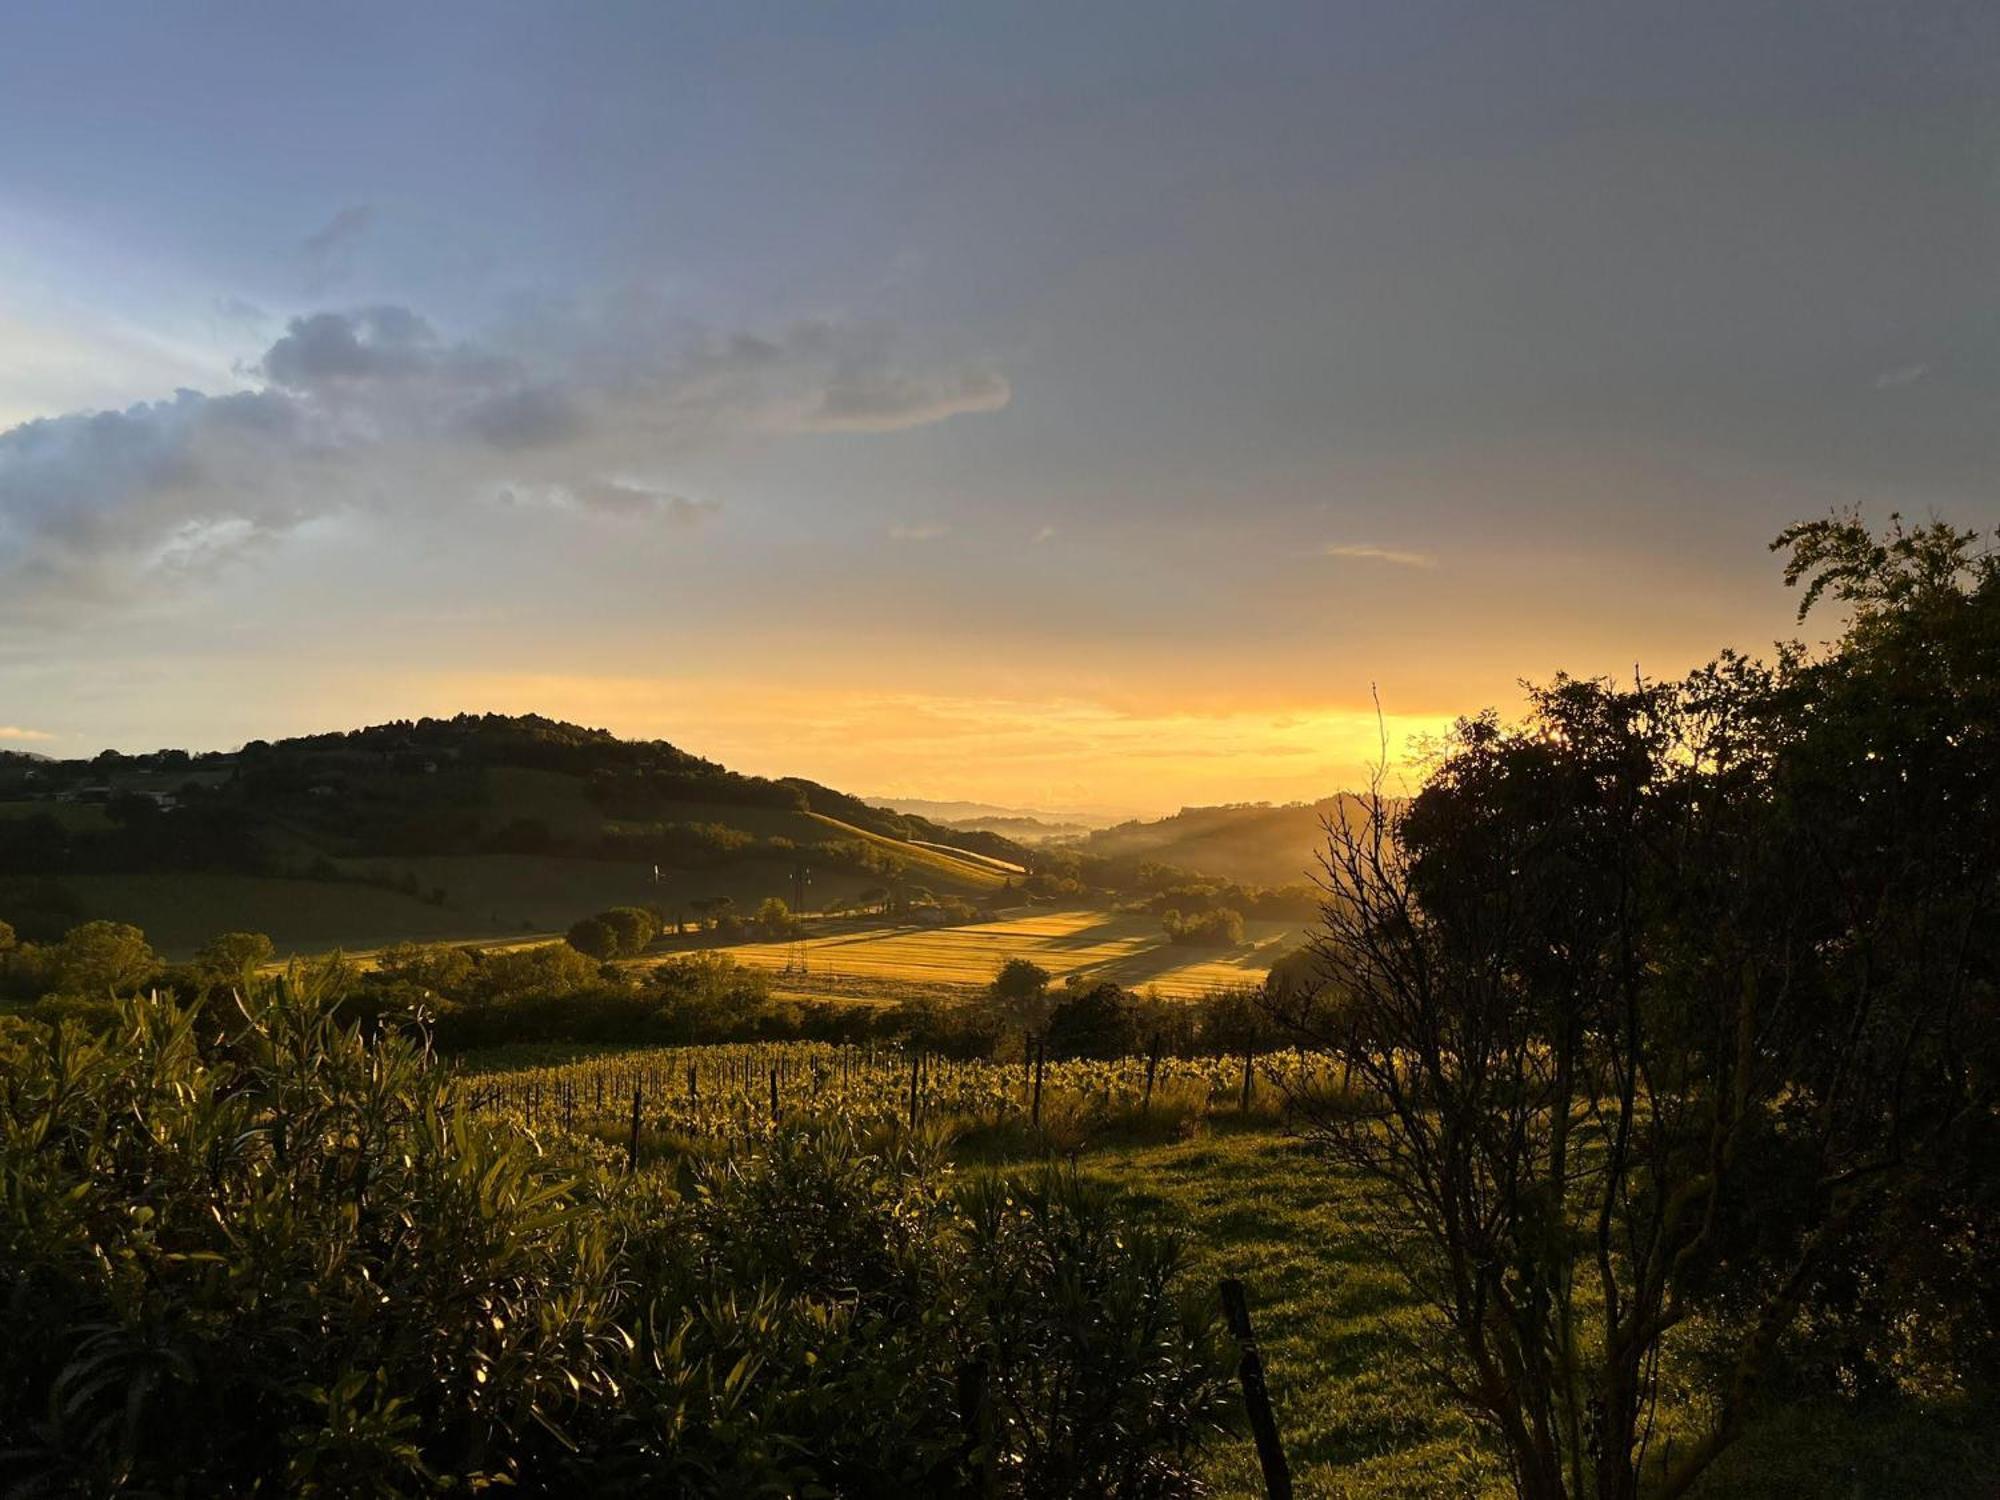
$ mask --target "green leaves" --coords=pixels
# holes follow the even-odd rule
[[[292,978],[209,1008],[132,998],[101,1036],[66,1024],[25,1048],[0,1101],[0,1432],[0,1484],[58,1491],[426,1495],[503,1485],[540,1492],[713,1491],[781,1495],[964,1491],[971,1464],[1004,1461],[1023,1487],[1036,1475],[1090,1475],[1102,1494],[1172,1494],[1205,1421],[1214,1381],[1197,1322],[1174,1300],[1172,1251],[1126,1225],[1109,1199],[1033,1187],[994,1218],[952,1193],[936,1140],[891,1135],[884,1150],[853,1126],[774,1128],[735,1154],[627,1175],[586,1137],[555,1130],[544,1143],[499,1111],[478,1116],[415,1039],[340,1027],[311,979]],[[1020,1401],[982,1443],[970,1439],[962,1372],[973,1361],[992,1368],[992,1389],[1092,1392],[1062,1414]]]

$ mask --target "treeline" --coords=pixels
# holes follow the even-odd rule
[[[963,832],[868,804],[812,781],[745,776],[661,741],[632,741],[541,716],[464,715],[395,721],[358,730],[248,743],[237,753],[194,756],[175,749],[132,757],[108,751],[86,762],[0,758],[0,800],[88,796],[85,805],[104,805],[115,827],[83,828],[50,813],[0,821],[0,874],[199,869],[273,873],[261,835],[280,822],[338,854],[411,857],[491,852],[566,853],[590,857],[635,857],[592,836],[563,835],[531,816],[491,829],[490,772],[511,767],[577,777],[608,818],[645,823],[700,823],[674,814],[704,805],[822,813],[884,837],[929,841],[1019,862],[1024,852],[997,834]],[[749,852],[699,841],[687,851],[698,858],[751,857]],[[827,856],[859,867],[862,857],[844,846]]]
[[[1177,1056],[1236,1055],[1281,1045],[1265,995],[1255,988],[1219,991],[1199,1000],[1158,1000],[1079,975],[1055,985],[1046,971],[1025,960],[1009,960],[982,993],[963,1002],[916,996],[884,1007],[777,998],[765,973],[718,952],[694,951],[641,967],[615,962],[645,951],[661,931],[658,915],[644,908],[620,906],[579,921],[564,942],[501,946],[401,943],[381,951],[366,967],[339,954],[293,966],[344,1018],[378,1029],[420,1029],[446,1052],[516,1043],[564,1042],[655,1045],[798,1040],[910,1043],[953,1058],[1007,1058],[1038,1042],[1056,1059],[1117,1057],[1154,1051]],[[22,943],[0,923],[0,995],[10,1003],[13,1028],[73,1021],[102,1029],[117,1014],[116,996],[159,990],[192,1002],[253,986],[274,955],[269,938],[253,933],[222,933],[186,963],[168,964],[130,924],[98,921],[80,924],[54,944]],[[749,918],[760,933],[781,937],[793,919],[782,902],[770,901]],[[1299,971],[1296,957],[1278,966],[1280,980]]]

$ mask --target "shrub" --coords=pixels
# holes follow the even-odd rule
[[[643,907],[626,905],[611,908],[598,914],[598,919],[611,929],[615,937],[615,951],[609,956],[616,957],[634,956],[644,952],[659,934],[660,922],[653,912]]]
[[[619,949],[618,933],[600,917],[586,917],[573,924],[566,934],[566,940],[570,947],[581,953],[600,960],[607,960],[617,956]]]
[[[875,1153],[851,1130],[790,1128],[748,1154],[629,1174],[576,1137],[537,1147],[504,1121],[480,1119],[416,1040],[339,1028],[308,985],[258,985],[224,1036],[207,1010],[132,999],[102,1036],[68,1024],[7,1039],[13,1070],[0,1112],[0,1301],[10,1316],[0,1355],[0,1489],[39,1493],[452,1495],[502,1485],[529,1493],[1089,1494],[1138,1497],[1192,1493],[1191,1459],[1220,1416],[1227,1386],[1209,1311],[1180,1297],[1180,1242],[1127,1216],[1114,1198],[1063,1173],[952,1190],[932,1147],[908,1141]]]

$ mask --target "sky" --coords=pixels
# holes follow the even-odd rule
[[[2000,7],[1979,3],[1145,4],[125,5],[7,7],[0,28],[0,746],[62,755],[241,742],[435,712],[535,711],[675,743],[750,773],[806,775],[859,793],[1147,814],[1218,801],[1314,798],[1358,783],[1385,743],[1399,769],[1429,735],[1556,672],[1664,675],[1799,631],[1766,544],[1785,523],[1845,508],[2000,525]]]

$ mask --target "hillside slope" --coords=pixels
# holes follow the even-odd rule
[[[1310,803],[1274,804],[1237,804],[1186,809],[1167,819],[1123,823],[1066,843],[1082,853],[1118,860],[1149,860],[1245,884],[1284,885],[1310,879],[1318,868],[1317,860],[1326,843],[1326,823],[1354,817],[1358,804],[1352,796],[1345,794]]]
[[[982,899],[1006,885],[1027,854],[1006,838],[960,831],[868,804],[811,781],[744,776],[660,741],[634,741],[540,717],[457,716],[247,745],[237,753],[192,755],[178,750],[68,762],[0,761],[0,916],[32,937],[86,916],[133,921],[178,952],[225,928],[254,924],[287,948],[379,941],[397,935],[482,937],[562,926],[609,903],[646,902],[672,913],[705,898],[728,898],[745,911],[769,895],[793,901],[801,866],[811,869],[807,905],[858,901],[889,887]]]

